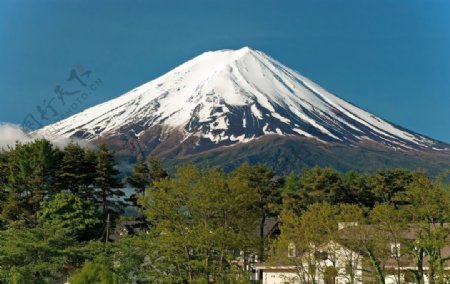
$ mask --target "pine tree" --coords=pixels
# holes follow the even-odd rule
[[[95,179],[95,186],[98,190],[97,195],[97,200],[101,205],[103,214],[106,216],[111,213],[117,214],[121,212],[123,203],[117,198],[124,196],[124,193],[121,189],[123,185],[117,176],[119,172],[116,168],[117,164],[113,152],[108,149],[104,144],[100,146],[96,156]]]
[[[7,162],[8,158],[7,156],[8,152],[1,152],[0,150],[0,228],[2,227],[3,219],[1,216],[1,214],[3,211],[4,206],[8,196],[7,193],[6,186],[8,182],[7,176],[8,174],[8,164]]]
[[[327,202],[335,204],[345,199],[343,194],[344,190],[343,183],[341,177],[337,171],[329,167],[324,168],[316,167],[303,171],[301,178],[301,187],[303,192],[307,199],[306,202],[309,204],[320,202]]]
[[[41,206],[38,216],[39,224],[44,225],[55,226],[67,229],[70,234],[71,235],[82,241],[92,239],[97,233],[98,226],[101,222],[98,212],[94,203],[90,200],[83,199],[69,192],[62,192],[55,195],[49,200],[44,201]]]
[[[137,199],[138,199],[138,196],[143,196],[146,188],[151,188],[154,182],[158,182],[167,177],[168,177],[168,173],[163,169],[162,164],[158,159],[152,157],[146,162],[140,159],[134,166],[132,174],[126,178],[126,182],[133,187],[136,191],[136,193],[131,195],[127,200],[132,202],[134,206],[139,207]]]
[[[374,195],[369,185],[369,175],[365,174],[361,174],[355,171],[348,171],[342,178],[344,186],[344,190],[340,195],[341,197],[340,202],[350,203],[371,208],[373,208],[375,204],[375,200]]]
[[[12,227],[5,230],[0,231],[0,271],[0,283],[62,283],[65,277],[64,265],[71,265],[75,264],[72,258],[76,253],[79,248],[70,253],[68,248],[76,246],[73,236],[69,234],[67,229],[55,225],[49,226],[43,226],[39,225],[32,228],[22,227],[16,228]]]
[[[378,170],[369,180],[373,194],[375,202],[384,203],[397,203],[392,199],[395,195],[405,191],[411,182],[413,181],[414,173],[409,170],[403,169],[390,169],[388,170]]]
[[[64,155],[62,159],[59,171],[57,173],[57,182],[59,187],[63,190],[68,190],[74,194],[80,196],[81,194],[81,189],[85,183],[86,177],[88,173],[85,167],[85,151],[78,144],[70,143],[64,149],[63,153]]]
[[[237,174],[243,176],[247,181],[248,187],[256,193],[258,200],[255,204],[256,209],[259,213],[260,218],[259,227],[260,247],[259,256],[262,261],[264,258],[266,247],[266,241],[264,235],[264,226],[267,218],[271,216],[276,216],[279,210],[282,201],[281,196],[281,190],[283,186],[284,180],[276,176],[272,169],[260,164],[252,166],[247,164],[243,164],[236,170]]]
[[[150,180],[151,184],[154,182],[158,182],[165,178],[170,177],[169,176],[166,170],[165,171],[163,167],[161,161],[154,157],[150,157],[150,159],[148,160],[150,176]]]
[[[117,277],[112,270],[112,266],[109,259],[104,256],[100,256],[92,261],[86,261],[81,270],[77,273],[70,279],[70,283],[76,284],[95,283],[100,284],[119,283]]]
[[[7,169],[3,169],[7,175],[6,182],[4,189],[7,193],[7,203],[3,209],[2,216],[10,221],[19,220],[24,220],[33,225],[37,225],[37,213],[39,209],[40,203],[45,197],[55,194],[58,190],[55,184],[55,175],[62,156],[61,152],[56,148],[47,140],[41,139],[30,143],[24,144],[17,143],[14,149],[11,149],[7,155]]]
[[[139,194],[141,197],[144,193],[146,188],[150,186],[151,180],[150,170],[147,163],[142,160],[138,160],[134,167],[131,175],[126,178],[126,182],[135,189],[135,193],[130,196],[127,200],[131,202],[135,206],[139,206],[137,201]]]
[[[90,149],[85,149],[85,156],[84,167],[86,174],[85,179],[83,184],[82,195],[83,198],[92,199],[94,199],[95,192],[94,192],[96,173],[97,159],[96,152]]]

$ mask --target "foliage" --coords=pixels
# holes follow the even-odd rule
[[[5,176],[2,177],[3,187],[3,195],[6,202],[5,206],[2,206],[2,219],[7,222],[20,221],[25,221],[30,224],[37,225],[37,213],[40,207],[40,203],[45,197],[55,192],[55,172],[60,162],[61,156],[61,152],[53,147],[49,141],[45,140],[37,140],[32,143],[24,144],[17,143],[14,149],[3,155],[3,159],[2,171]]]
[[[323,170],[313,169],[305,178],[292,175],[288,177],[284,193],[283,209],[281,214],[282,232],[273,247],[273,253],[269,260],[274,263],[287,263],[296,267],[298,274],[297,281],[303,283],[314,282],[320,273],[326,276],[326,268],[320,267],[322,263],[317,257],[316,249],[322,252],[327,248],[327,259],[332,262],[332,253],[328,247],[336,241],[363,256],[371,267],[366,271],[367,277],[373,276],[372,281],[383,284],[388,273],[396,283],[402,283],[404,272],[402,266],[406,258],[413,259],[417,268],[407,272],[414,275],[417,283],[423,283],[425,272],[432,283],[446,283],[448,276],[444,269],[447,258],[442,255],[443,248],[450,246],[450,229],[448,225],[450,218],[450,192],[444,178],[434,182],[422,172],[411,172],[399,169],[379,171],[371,175],[352,172],[345,175],[343,179],[343,190],[347,191],[343,200],[338,201],[330,196],[337,196],[331,184],[340,184],[334,174],[322,174]],[[310,203],[308,191],[313,191],[314,196],[323,196],[319,198],[332,203]],[[342,230],[336,229],[338,222],[351,222],[349,227]],[[287,257],[294,247],[296,252],[296,257]],[[425,270],[424,258],[428,258],[429,269]],[[356,205],[344,205],[343,201],[353,203]],[[386,262],[390,262],[390,268],[385,267]],[[350,277],[349,282],[354,283],[355,279]],[[374,199],[373,203],[369,201],[371,195]],[[317,177],[311,179],[312,174]],[[368,207],[358,207],[363,205]]]
[[[236,268],[236,254],[240,251],[250,251],[254,244],[257,216],[251,205],[256,202],[257,195],[248,186],[245,180],[238,174],[226,175],[221,171],[213,169],[202,171],[193,166],[186,166],[178,169],[176,178],[156,181],[152,190],[147,191],[147,195],[141,200],[147,219],[153,224],[157,234],[155,238],[155,248],[158,253],[150,261],[155,267],[154,272],[158,273],[161,280],[172,282],[193,282],[205,280],[209,278],[220,279]]]
[[[56,182],[60,190],[67,190],[80,197],[92,199],[93,197],[93,186],[95,174],[96,159],[95,154],[92,150],[82,148],[79,144],[70,143],[63,149],[63,156],[57,172]]]
[[[338,223],[359,220],[363,220],[363,211],[359,206],[346,204],[338,205],[332,205],[328,203],[314,203],[307,208],[307,210],[299,215],[285,207],[281,215],[282,227],[282,234],[273,245],[273,249],[274,253],[270,256],[269,263],[273,264],[294,266],[295,279],[286,279],[303,283],[316,283],[319,281],[318,274],[325,274],[334,279],[338,276],[341,276],[338,267],[324,265],[324,260],[329,260],[336,266],[338,254],[344,254],[340,257],[346,258],[346,263],[352,263],[351,267],[355,268],[359,257],[353,253],[347,253],[341,249],[337,242],[342,243],[338,231]],[[352,268],[352,271],[348,271],[350,283],[356,283],[356,270]],[[333,270],[333,276],[329,273]]]
[[[415,249],[409,249],[409,254],[414,257],[419,268],[423,265],[423,259],[427,255],[429,265],[428,276],[431,283],[438,283],[443,282],[445,277],[444,266],[449,257],[442,256],[441,252],[443,248],[450,245],[450,228],[447,223],[450,222],[450,193],[448,186],[445,182],[432,182],[425,174],[415,176],[413,181],[409,185],[406,191],[398,194],[397,198],[406,204],[401,207],[408,215],[409,220],[414,221],[417,238],[411,246]],[[424,271],[420,268],[415,274],[417,280],[423,279]]]
[[[449,258],[441,253],[443,248],[450,246],[450,188],[448,174],[435,181],[422,172],[416,172],[400,169],[382,169],[371,174],[353,171],[343,174],[332,168],[315,167],[285,176],[277,176],[271,168],[261,165],[242,164],[234,171],[228,174],[218,169],[200,169],[192,165],[179,168],[176,175],[170,179],[161,162],[154,158],[137,163],[130,177],[125,179],[135,190],[134,197],[139,196],[139,205],[148,222],[145,230],[139,230],[112,243],[105,244],[95,240],[104,232],[105,222],[99,221],[109,213],[114,220],[125,207],[117,163],[113,153],[104,145],[95,150],[85,149],[75,144],[68,144],[62,151],[45,140],[37,140],[0,152],[0,283],[50,283],[61,282],[72,276],[72,283],[126,283],[130,281],[156,283],[247,283],[249,275],[245,268],[249,261],[256,256],[271,263],[292,265],[296,267],[297,281],[302,283],[315,282],[321,273],[328,282],[344,277],[349,284],[358,282],[358,262],[362,256],[370,266],[363,271],[373,281],[384,283],[385,275],[394,273],[397,282],[402,282],[401,259],[408,257],[414,260],[416,269],[410,269],[417,283],[423,283],[426,274],[431,283],[444,283],[449,280],[444,267]],[[277,216],[281,221],[281,235],[274,240],[264,235],[265,219]],[[390,244],[400,244],[398,254],[393,254]],[[337,261],[337,254],[342,254],[346,261],[344,266]],[[388,271],[384,265],[387,261],[392,264]],[[424,259],[428,262],[429,269],[424,269]]]
[[[63,228],[55,226],[38,226],[35,228],[11,228],[6,230],[0,231],[0,279],[7,282],[28,283],[32,281],[35,283],[47,283],[54,279],[61,279],[68,272],[64,270],[65,266],[71,263],[71,256],[66,252],[67,248],[75,244],[75,240],[69,235],[67,230]]]
[[[150,171],[148,167],[147,163],[142,160],[138,160],[136,164],[134,166],[133,171],[130,176],[126,177],[126,182],[131,186],[136,189],[139,194],[143,194],[146,188],[150,186],[151,180]]]
[[[96,258],[92,261],[86,261],[81,270],[77,273],[70,279],[70,283],[75,284],[83,284],[87,283],[106,284],[117,283],[117,277],[112,270],[107,258],[105,256],[101,256]]]
[[[409,184],[413,181],[414,173],[410,171],[403,169],[394,169],[390,170],[378,170],[374,175],[370,176],[369,181],[375,202],[382,203],[395,203],[393,199],[395,195],[405,191]]]
[[[111,213],[115,215],[121,213],[124,204],[117,198],[124,196],[124,192],[121,189],[123,185],[118,177],[119,171],[116,169],[117,163],[114,157],[114,153],[111,151],[103,144],[99,148],[96,154],[96,164],[95,169],[96,173],[94,181],[94,186],[98,189],[96,193],[96,198],[102,208],[102,213],[106,216]]]
[[[149,166],[150,182],[150,186],[151,186],[153,182],[157,182],[168,177],[170,177],[169,176],[167,172],[163,167],[161,161],[154,157],[150,157],[148,161]]]
[[[97,234],[96,230],[101,222],[94,203],[92,201],[83,199],[69,192],[62,192],[55,195],[49,200],[42,203],[38,216],[39,223],[54,226],[61,227],[67,229],[70,234],[77,237],[80,240],[84,240],[93,239],[91,238]]]
[[[276,176],[272,169],[263,165],[259,164],[252,166],[244,162],[240,167],[236,169],[234,173],[246,182],[248,188],[255,195],[256,201],[253,205],[255,210],[259,215],[259,220],[258,233],[260,240],[258,256],[260,260],[264,260],[266,253],[266,243],[267,241],[264,235],[264,226],[267,218],[271,216],[277,216],[279,212],[282,201],[282,197],[281,195],[284,179],[281,177]]]
[[[145,189],[153,186],[153,182],[157,182],[168,177],[168,173],[162,168],[162,163],[154,157],[152,157],[146,162],[142,160],[138,160],[133,169],[131,175],[126,178],[126,182],[137,191],[129,197],[128,201],[131,201],[134,206],[139,206],[138,201],[138,197],[144,195]]]

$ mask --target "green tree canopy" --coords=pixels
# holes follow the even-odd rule
[[[64,270],[65,266],[71,263],[71,256],[66,252],[67,248],[75,244],[75,240],[69,233],[67,229],[57,226],[38,226],[34,228],[10,228],[6,230],[0,231],[0,279],[5,282],[30,283],[50,283],[54,279],[63,279],[65,274],[69,271]]]
[[[75,235],[80,240],[85,240],[90,239],[99,233],[97,231],[100,223],[102,223],[97,212],[95,204],[90,200],[83,199],[69,192],[62,192],[55,195],[49,200],[42,203],[41,209],[39,212],[39,223],[58,226],[69,230],[70,234]]]
[[[155,182],[152,190],[148,190],[146,195],[141,201],[147,218],[158,234],[156,238],[158,258],[150,261],[157,267],[155,271],[160,271],[159,279],[170,282],[192,282],[206,280],[211,277],[219,281],[235,268],[234,261],[238,252],[251,250],[256,236],[257,218],[253,205],[257,200],[257,194],[249,188],[246,180],[237,174],[227,175],[220,171],[214,169],[203,171],[193,166],[186,166],[178,169],[176,177],[172,179],[165,179]]]
[[[74,143],[70,143],[63,149],[63,156],[57,172],[57,184],[61,190],[68,190],[74,194],[86,198],[92,198],[93,194],[93,187],[95,168],[95,154],[93,151],[83,148],[79,145]]]
[[[111,213],[115,215],[120,213],[122,211],[123,203],[118,198],[124,196],[124,192],[120,189],[124,186],[118,177],[119,172],[116,167],[117,165],[113,152],[107,148],[107,146],[103,144],[99,148],[96,154],[95,179],[95,185],[98,190],[96,196],[97,200],[101,205],[103,214],[106,216]]]
[[[70,280],[70,284],[85,284],[89,283],[96,284],[108,284],[117,283],[117,277],[111,268],[111,264],[107,257],[103,256],[99,256],[92,261],[86,261],[81,270],[73,276]]]
[[[254,165],[252,166],[246,163],[244,163],[235,170],[235,174],[247,183],[247,187],[255,194],[256,200],[253,206],[254,206],[256,211],[259,215],[259,221],[258,232],[260,240],[259,253],[258,253],[260,260],[264,260],[267,248],[264,233],[264,228],[267,218],[271,216],[277,216],[281,208],[282,198],[282,190],[284,182],[284,178],[276,176],[272,169],[261,164]]]
[[[55,184],[55,173],[61,160],[62,155],[60,151],[56,148],[47,140],[43,139],[24,144],[17,143],[14,149],[10,149],[8,153],[2,155],[2,165],[1,170],[3,175],[2,179],[3,187],[3,197],[7,203],[2,208],[2,219],[7,222],[23,220],[35,226],[37,223],[37,213],[40,207],[41,201],[47,196],[53,194],[57,191]]]

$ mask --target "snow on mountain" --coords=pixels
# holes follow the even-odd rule
[[[238,50],[222,50],[204,53],[183,64],[162,76],[136,88],[121,96],[86,110],[54,124],[44,127],[36,132],[50,136],[78,137],[92,140],[118,135],[132,131],[137,138],[156,126],[162,128],[161,142],[173,131],[181,132],[183,138],[179,142],[195,136],[199,143],[208,143],[216,145],[229,145],[249,141],[268,134],[300,136],[308,137],[324,142],[333,142],[353,144],[361,141],[372,140],[390,147],[406,149],[418,149],[435,147],[437,142],[394,125],[355,106],[332,94],[310,80],[261,52],[245,47]]]

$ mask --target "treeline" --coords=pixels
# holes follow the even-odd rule
[[[94,149],[86,149],[72,143],[60,150],[45,140],[38,140],[32,143],[21,144],[0,153],[0,281],[6,283],[47,283],[62,282],[69,278],[71,283],[128,283],[136,280],[145,283],[244,283],[249,282],[248,264],[255,261],[275,261],[282,256],[290,243],[294,241],[299,252],[306,240],[321,242],[332,238],[332,228],[336,228],[344,206],[353,220],[365,223],[387,221],[388,216],[395,216],[394,223],[405,224],[412,222],[449,222],[448,184],[441,180],[432,180],[425,173],[399,169],[379,171],[371,174],[354,172],[342,174],[330,168],[313,168],[286,176],[277,176],[270,167],[244,164],[232,172],[226,173],[220,169],[201,169],[191,165],[178,168],[176,174],[170,176],[158,160],[138,161],[131,175],[121,181],[114,154],[104,146]],[[120,215],[129,203],[143,214],[138,219],[149,227],[131,236],[124,235],[115,243],[108,241],[108,230],[126,218]],[[282,220],[281,235],[275,240],[267,237],[265,228],[268,218],[278,217]],[[129,199],[124,199],[122,188],[126,184],[136,189]],[[374,248],[375,262],[381,262],[381,254]],[[307,229],[314,233],[306,237],[297,233]],[[434,274],[439,275],[439,265]]]
[[[119,178],[114,155],[105,145],[95,150],[83,148],[76,144],[69,144],[63,149],[56,148],[48,140],[37,140],[31,143],[23,144],[18,143],[13,147],[0,152],[0,281],[7,283],[50,283],[64,279],[87,259],[92,258],[105,250],[97,241],[105,238],[105,222],[109,215],[113,221],[122,213],[125,203],[120,199],[124,194],[121,189],[124,185]]]
[[[68,192],[84,201],[93,203],[100,206],[103,217],[109,214],[118,215],[122,212],[124,203],[117,199],[125,194],[121,191],[123,184],[118,177],[119,172],[116,167],[117,163],[113,154],[104,144],[96,150],[85,149],[76,144],[69,144],[62,150],[53,146],[49,141],[42,139],[31,143],[23,144],[17,143],[15,147],[0,153],[0,184],[2,188],[0,199],[2,203],[0,214],[2,227],[14,226],[21,224],[34,227],[39,224],[38,217],[44,200],[49,200],[58,193]]]

